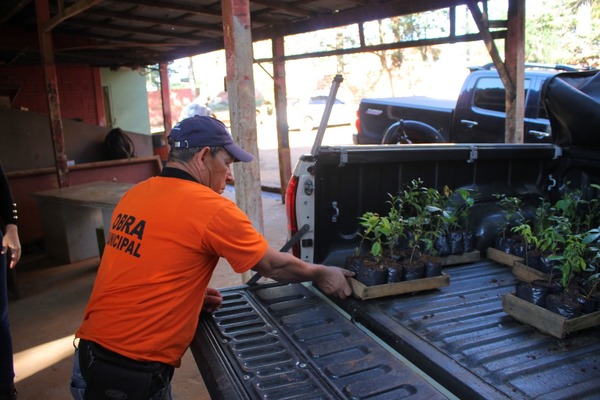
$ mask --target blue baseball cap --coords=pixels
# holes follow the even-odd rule
[[[181,148],[204,147],[223,147],[238,161],[248,162],[253,160],[253,156],[234,143],[233,139],[229,131],[221,121],[209,116],[200,116],[196,115],[192,117],[184,119],[175,125],[168,136],[168,140],[171,150]]]

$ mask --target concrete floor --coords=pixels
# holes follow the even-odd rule
[[[61,400],[70,399],[69,386],[73,356],[73,334],[79,325],[92,288],[100,258],[94,258],[71,264],[63,265],[47,257],[41,252],[33,251],[23,257],[17,268],[17,279],[21,298],[9,300],[9,310],[15,357],[16,383],[20,400]],[[199,399],[210,399],[192,355],[188,350],[182,361],[182,366],[175,371],[173,382],[173,395],[176,400]],[[286,233],[285,207],[277,196],[263,197],[265,235],[273,247],[279,249],[285,243]],[[218,288],[242,284],[242,276],[234,273],[227,262],[223,260],[219,264],[211,281],[211,286]],[[233,198],[234,193],[226,192],[227,197]]]

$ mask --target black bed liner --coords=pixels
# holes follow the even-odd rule
[[[566,339],[558,340],[514,319],[502,311],[502,295],[514,290],[514,278],[510,268],[488,260],[475,263],[445,268],[444,272],[451,276],[450,286],[420,294],[365,301],[353,299],[338,303],[357,320],[458,397],[472,399],[598,399],[600,395],[600,329],[596,327],[570,334]]]
[[[222,289],[224,300],[223,307],[211,316],[203,316],[191,348],[206,385],[212,398],[225,400],[258,399],[368,399],[372,400],[395,399],[442,399],[446,398],[426,381],[345,317],[332,305],[302,284],[287,285],[265,285],[258,288],[241,287]]]
[[[354,298],[335,301],[351,316],[460,399],[597,399],[600,392],[600,328],[592,328],[571,334],[562,340],[543,334],[531,327],[516,321],[502,310],[501,299],[503,294],[513,291],[514,277],[509,268],[485,259],[477,263],[448,267],[443,271],[451,276],[450,286],[425,292],[364,301]],[[224,288],[224,307],[212,317],[203,318],[191,348],[213,399],[359,399],[444,398],[441,394],[311,290],[299,284]]]

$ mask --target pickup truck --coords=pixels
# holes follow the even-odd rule
[[[357,132],[353,137],[354,144],[411,143],[439,143],[443,142],[462,143],[505,143],[505,89],[497,72],[490,63],[481,67],[472,67],[456,100],[448,100],[417,96],[389,98],[363,98],[359,105],[356,124]],[[576,71],[574,67],[560,65],[548,66],[537,64],[526,64],[524,85],[525,91],[524,143],[546,143],[551,141],[550,126],[545,108],[542,103],[541,90],[546,80],[562,71]]]
[[[225,301],[221,310],[202,317],[191,348],[212,399],[597,399],[600,392],[600,328],[587,328],[559,340],[511,317],[502,310],[502,295],[514,291],[515,277],[509,267],[486,258],[486,250],[494,242],[503,213],[495,193],[532,198],[560,199],[567,186],[580,188],[593,197],[600,195],[591,185],[600,183],[600,114],[598,110],[600,73],[560,74],[547,82],[544,103],[548,112],[555,143],[495,144],[431,144],[348,146],[319,146],[320,134],[310,154],[300,156],[287,190],[286,205],[290,237],[300,237],[293,253],[302,260],[341,266],[358,245],[360,231],[359,218],[365,211],[384,212],[391,193],[398,193],[405,184],[419,178],[427,187],[477,189],[470,222],[476,233],[476,247],[482,256],[478,261],[444,267],[444,272],[450,276],[450,285],[437,289],[365,300],[360,298],[330,299],[310,284],[262,283],[221,289]]]

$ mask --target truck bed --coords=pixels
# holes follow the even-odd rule
[[[597,399],[600,392],[600,329],[593,328],[572,334],[565,339],[559,340],[515,320],[502,310],[502,294],[513,292],[515,279],[509,267],[485,259],[480,262],[447,268],[443,271],[451,276],[450,286],[417,295],[373,300],[366,302],[354,299],[341,303],[342,307],[351,312],[354,319],[364,324],[378,336],[461,398],[503,399]]]
[[[457,397],[475,399],[597,399],[600,392],[600,329],[592,328],[575,333],[562,340],[555,339],[513,319],[502,310],[502,294],[513,291],[514,278],[510,268],[486,259],[479,262],[444,268],[444,272],[451,276],[450,286],[425,292],[364,301],[354,298],[336,301],[352,318],[347,319],[311,288],[298,284],[231,288],[224,290],[225,305],[218,313],[202,318],[192,348],[205,382],[214,399],[286,399],[290,398],[359,399],[443,398],[442,394],[354,324],[358,322]]]

